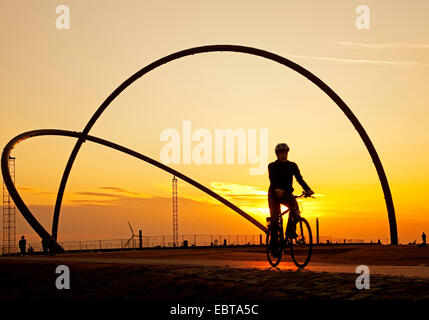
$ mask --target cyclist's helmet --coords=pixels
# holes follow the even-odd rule
[[[286,143],[281,143],[277,144],[275,148],[275,152],[276,154],[282,151],[284,151],[288,152],[290,149]]]

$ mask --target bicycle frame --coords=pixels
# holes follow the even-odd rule
[[[290,208],[288,207],[287,209],[280,213],[280,214],[277,219],[278,219],[278,225],[280,229],[281,227],[281,243],[283,248],[287,247],[286,239],[287,241],[286,232],[288,229],[289,223],[291,223],[290,219],[288,219],[288,222],[286,226],[286,230],[283,229],[283,216],[288,213],[290,213]],[[305,192],[304,192],[300,195],[292,195],[295,199],[303,197],[305,197]],[[300,217],[301,213],[299,209],[299,206],[297,206],[296,211],[296,217]],[[267,222],[271,223],[271,217],[267,217]]]
[[[286,250],[289,248],[292,259],[296,266],[303,269],[310,261],[312,249],[312,235],[310,226],[307,220],[301,216],[301,210],[297,205],[292,218],[290,214],[292,208],[288,208],[280,213],[276,220],[278,228],[278,232],[272,232],[275,231],[272,225],[271,217],[267,217],[268,228],[266,241],[267,251],[267,257],[270,264],[275,267],[281,261],[282,253],[286,254]],[[283,216],[287,213],[289,213],[289,218],[286,226],[286,230],[283,229]],[[276,242],[278,243],[279,247],[273,251],[272,239],[277,238]],[[295,245],[305,245],[304,250],[295,251]],[[306,197],[306,193],[304,192],[298,196],[294,195],[294,199],[301,197]],[[280,253],[273,254],[276,250],[280,250]],[[296,234],[297,231],[300,234]]]

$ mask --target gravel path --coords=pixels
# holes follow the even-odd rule
[[[333,261],[349,262],[352,272],[330,272],[290,269],[240,267],[191,264],[196,261],[239,261],[261,261],[264,257],[262,248],[237,249],[207,249],[213,251],[169,250],[102,253],[84,253],[64,255],[53,257],[0,257],[0,301],[31,300],[94,300],[191,301],[195,302],[244,300],[249,301],[278,301],[341,300],[364,301],[429,300],[429,279],[370,274],[370,289],[358,290],[355,285],[356,275],[353,266],[370,261],[364,258],[369,249],[360,252],[343,251],[339,250]],[[66,264],[70,269],[70,290],[58,290],[55,286],[56,275],[55,268],[60,264]],[[421,268],[427,270],[427,259],[421,259],[421,253],[425,257],[427,251],[419,251],[419,255],[408,250],[402,255],[409,256],[404,266],[398,265],[394,267]],[[314,265],[325,261],[326,256],[316,252]],[[180,257],[190,265],[168,263],[168,259],[178,260]],[[382,264],[383,255],[378,255],[379,268],[393,268]],[[391,252],[387,252],[388,259],[383,263],[391,263]],[[415,259],[414,266],[409,266],[411,259]],[[163,263],[156,264],[150,262],[155,260]],[[396,251],[396,257],[401,255]]]

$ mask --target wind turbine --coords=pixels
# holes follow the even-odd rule
[[[125,248],[129,245],[130,241],[132,241],[135,237],[138,238],[139,236],[135,234],[134,233],[134,232],[128,220],[127,221],[127,222],[131,231],[131,235],[132,234],[130,238],[129,240],[128,238],[128,240],[124,247]],[[133,243],[133,249],[134,247],[134,241]]]

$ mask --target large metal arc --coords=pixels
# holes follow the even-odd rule
[[[1,166],[5,184],[18,209],[27,221],[41,238],[53,239],[55,241],[58,251],[63,251],[63,248],[49,234],[38,221],[31,212],[22,199],[13,182],[10,172],[8,162],[9,157],[12,150],[16,145],[24,140],[34,137],[41,136],[64,136],[80,138],[82,134],[78,132],[64,130],[50,129],[44,129],[40,130],[35,130],[23,133],[12,139],[6,146],[3,151],[1,161]],[[106,140],[96,137],[87,135],[86,140],[103,145],[122,152],[144,161],[172,174],[203,191],[235,211],[251,222],[263,231],[267,233],[267,228],[255,219],[239,208],[221,196],[189,177],[151,158],[130,149]]]
[[[358,132],[364,143],[371,157],[380,180],[384,195],[387,208],[390,228],[390,232],[391,244],[398,244],[397,230],[395,214],[392,197],[386,175],[378,155],[368,135],[356,117],[345,103],[332,89],[316,76],[306,69],[295,63],[283,57],[267,51],[251,47],[235,45],[207,45],[188,49],[171,54],[153,62],[140,70],[126,80],[115,90],[110,94],[93,115],[83,130],[81,136],[76,143],[67,162],[58,191],[54,212],[52,230],[52,237],[57,240],[57,234],[60,211],[65,188],[72,166],[81,146],[92,127],[103,112],[116,97],[130,85],[135,81],[147,73],[162,65],[177,59],[188,56],[201,53],[216,52],[224,51],[229,52],[239,52],[259,56],[279,63],[299,73],[308,79],[316,85],[332,99],[345,114]]]

